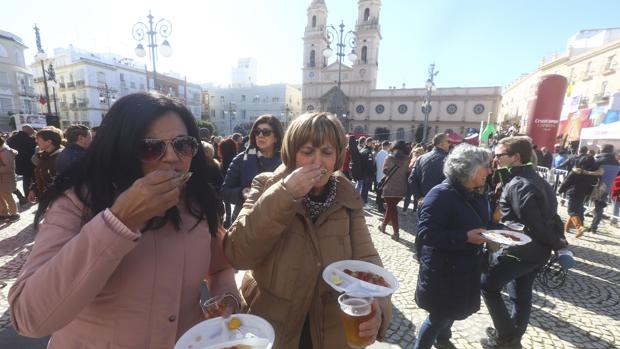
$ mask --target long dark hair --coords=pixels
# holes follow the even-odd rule
[[[54,183],[41,198],[34,222],[36,228],[50,205],[68,189],[72,188],[79,199],[88,209],[84,214],[85,220],[112,206],[118,195],[129,188],[136,180],[144,176],[142,168],[138,145],[150,125],[158,118],[169,112],[173,112],[178,114],[188,130],[188,135],[199,139],[199,132],[191,112],[178,100],[156,92],[142,92],[124,96],[116,101],[104,118],[86,155],[64,173],[56,178]],[[207,164],[204,152],[198,151],[191,162],[190,170],[193,174],[187,183],[184,192],[184,200],[193,217],[197,218],[196,226],[201,220],[206,219],[212,235],[216,234],[219,225],[223,207],[214,190],[206,181]],[[180,229],[180,217],[177,207],[167,209],[164,219],[150,220],[143,230],[159,227],[170,219],[176,229]]]

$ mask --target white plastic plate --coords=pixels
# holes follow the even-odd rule
[[[174,349],[216,349],[225,348],[237,345],[247,345],[256,349],[270,349],[273,345],[275,338],[275,333],[273,327],[264,319],[258,316],[247,314],[234,314],[230,317],[225,319],[221,317],[217,317],[200,322],[191,328],[178,339]],[[228,330],[227,323],[233,318],[239,318],[242,324],[238,330]]]
[[[500,244],[509,246],[524,245],[532,241],[532,239],[527,235],[523,233],[507,230],[490,230],[480,233],[487,239]],[[514,240],[504,235],[511,236],[519,240]]]
[[[399,283],[395,276],[385,269],[377,265],[368,262],[356,260],[343,260],[332,263],[325,268],[322,274],[324,281],[337,291],[351,294],[378,297],[384,297],[393,294],[399,287]],[[371,272],[380,276],[392,287],[388,288],[360,280],[345,273],[344,269],[349,269],[353,271]],[[338,284],[334,283],[332,279],[332,275],[336,275],[342,282]]]

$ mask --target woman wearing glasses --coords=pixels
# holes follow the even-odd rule
[[[207,167],[204,152],[199,151],[198,132],[193,116],[181,102],[157,93],[137,93],[122,97],[112,107],[104,119],[86,156],[53,185],[41,199],[35,220],[38,231],[33,249],[9,295],[12,322],[16,330],[23,335],[37,337],[53,334],[47,348],[172,348],[181,334],[204,318],[199,306],[200,282],[206,278],[211,295],[231,293],[238,298],[233,270],[226,261],[222,249],[223,230],[220,226],[221,204],[207,182],[205,172]]]
[[[231,163],[225,177],[222,189],[222,197],[225,202],[236,205],[232,217],[233,222],[236,218],[249,192],[252,181],[255,176],[263,172],[272,172],[281,164],[280,151],[283,133],[280,121],[272,115],[267,114],[258,117],[252,126],[250,133],[250,145],[248,149],[237,155]]]
[[[337,299],[339,294],[322,280],[321,273],[326,266],[335,261],[351,259],[362,260],[381,265],[381,260],[374,246],[364,219],[363,201],[352,185],[338,170],[342,168],[346,142],[340,122],[332,115],[325,113],[311,113],[300,116],[291,123],[284,137],[282,152],[283,165],[274,172],[261,174],[253,181],[251,191],[237,219],[230,228],[224,244],[225,254],[235,267],[247,270],[241,288],[249,312],[267,319],[274,328],[276,335],[274,349],[285,348],[317,349],[324,348],[347,348]],[[359,337],[368,337],[370,342],[385,333],[391,318],[391,306],[389,298],[379,298],[373,305],[374,315],[359,326]]]

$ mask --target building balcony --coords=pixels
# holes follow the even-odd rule
[[[85,81],[83,80],[77,80],[75,83],[76,87],[81,87],[85,86]]]
[[[587,81],[592,79],[592,75],[588,72],[584,72],[581,76],[581,80],[583,81]]]
[[[605,76],[607,75],[614,74],[616,72],[615,69],[614,69],[610,67],[605,67],[601,72],[601,74]]]
[[[70,103],[69,106],[70,109],[73,110],[77,110],[77,103],[73,102],[75,103]]]
[[[64,89],[66,88],[66,84],[64,82],[60,82],[62,83],[59,83],[59,87],[60,89]]]
[[[75,83],[73,82],[68,82],[67,84],[67,88],[75,88]]]
[[[35,96],[34,89],[33,87],[23,86],[21,86],[20,89],[19,95],[29,97],[33,97]]]
[[[60,102],[60,108],[65,111],[69,110],[68,103],[66,102]]]

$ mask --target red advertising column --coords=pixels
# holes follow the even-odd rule
[[[561,111],[563,105],[567,84],[567,80],[564,76],[551,74],[542,76],[532,90],[532,94],[528,102],[527,123],[527,135],[531,137],[534,144],[538,145],[539,149],[544,146],[552,151],[553,147],[556,142],[555,138],[557,133]]]

